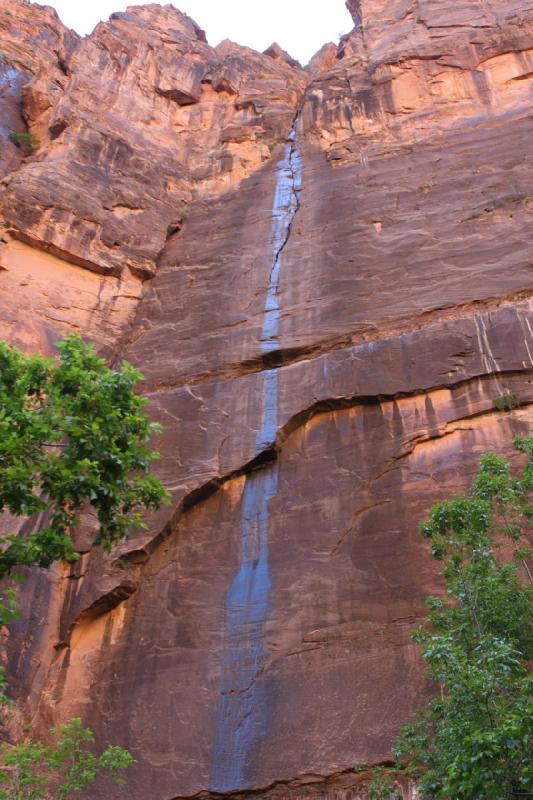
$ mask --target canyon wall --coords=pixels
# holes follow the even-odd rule
[[[30,351],[52,352],[57,338],[77,329],[112,359],[127,358],[142,370],[150,413],[164,424],[156,470],[172,494],[172,505],[151,517],[148,531],[123,543],[109,556],[88,548],[88,535],[79,535],[80,562],[32,572],[24,589],[24,612],[8,634],[7,661],[20,710],[38,732],[79,714],[103,741],[127,746],[137,758],[126,787],[112,789],[115,800],[176,800],[181,797],[259,793],[267,797],[359,797],[358,778],[350,765],[386,762],[394,735],[428,696],[423,667],[409,634],[425,614],[425,596],[441,589],[438,571],[416,527],[432,503],[466,487],[487,447],[512,455],[512,435],[529,430],[533,400],[532,271],[532,152],[533,2],[517,0],[348,0],[355,27],[337,45],[327,44],[304,70],[275,44],[263,55],[228,41],[212,48],[198,24],[171,6],[136,6],[114,15],[83,40],[63,26],[52,10],[21,0],[0,0],[0,88],[1,126],[0,336]],[[7,138],[11,130],[32,132],[40,144],[28,155]],[[493,398],[512,392],[520,399],[515,411],[496,411]],[[90,797],[109,797],[104,783]]]

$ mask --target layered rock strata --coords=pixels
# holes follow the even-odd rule
[[[531,295],[531,64],[533,7],[525,1],[461,2],[350,0],[355,30],[316,56],[307,74],[275,44],[263,55],[227,41],[212,49],[198,25],[169,6],[131,7],[79,40],[44,8],[53,48],[33,51],[40,64],[2,94],[41,143],[36,153],[5,165],[0,285],[3,295],[0,334],[25,348],[51,351],[56,338],[76,327],[114,357],[127,357],[143,371],[151,412],[165,426],[157,471],[173,495],[172,506],[151,517],[149,531],[122,544],[109,558],[80,544],[80,562],[29,576],[23,615],[10,636],[9,664],[22,710],[39,730],[79,713],[103,740],[121,743],[136,754],[131,782],[113,796],[160,799],[260,792],[268,797],[359,797],[358,778],[350,766],[386,762],[395,733],[427,696],[423,667],[408,634],[425,613],[424,597],[442,587],[417,525],[433,501],[467,487],[481,452],[489,447],[511,455],[513,434],[526,432],[531,422],[533,351]],[[7,4],[0,3],[0,23],[12,61],[28,50],[36,31],[29,23],[14,36]],[[495,410],[494,397],[515,394],[519,407],[509,413]],[[22,20],[39,7],[17,0]]]

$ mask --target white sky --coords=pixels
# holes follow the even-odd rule
[[[327,3],[322,0],[174,0],[174,5],[194,19],[206,32],[209,43],[214,46],[226,38],[261,51],[275,41],[305,65],[316,51],[326,42],[338,40],[340,34],[348,32],[353,26],[350,15],[345,7],[344,0],[331,0]],[[40,0],[40,2],[55,8],[64,24],[82,34],[89,33],[100,20],[106,20],[114,11],[124,11],[128,5],[141,5],[146,0]]]

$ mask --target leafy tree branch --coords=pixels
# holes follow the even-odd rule
[[[526,456],[526,464],[520,476],[513,476],[507,459],[490,452],[483,455],[469,494],[436,503],[420,530],[431,542],[433,556],[442,562],[447,597],[429,597],[427,623],[414,634],[437,692],[434,699],[414,723],[404,728],[393,749],[397,767],[386,773],[374,773],[366,788],[372,800],[395,796],[400,775],[415,780],[422,798],[438,800],[508,800],[533,796],[533,677],[530,670],[533,657],[533,594],[527,561],[532,551],[521,543],[533,517],[531,501],[533,486],[533,437],[517,437],[514,446]],[[514,560],[507,564],[499,551],[505,539],[514,543]],[[519,578],[518,563],[526,567],[523,578]]]
[[[112,370],[79,336],[73,335],[59,343],[59,363],[34,355],[26,355],[0,341],[0,510],[8,510],[12,515],[34,517],[41,514],[46,523],[25,537],[17,534],[0,537],[0,578],[9,575],[18,565],[48,567],[54,560],[72,560],[76,558],[71,537],[72,530],[78,525],[82,511],[91,506],[96,515],[99,527],[94,543],[109,549],[131,530],[145,527],[142,511],[158,508],[168,497],[159,480],[149,473],[150,464],[158,455],[147,446],[153,435],[161,431],[160,426],[150,421],[144,412],[146,400],[135,393],[134,387],[143,376],[125,361],[120,369]]]

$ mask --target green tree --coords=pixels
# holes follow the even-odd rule
[[[58,344],[60,363],[34,355],[28,356],[0,341],[0,508],[16,516],[33,517],[35,530],[28,535],[13,534],[0,538],[0,578],[9,575],[15,567],[36,565],[45,568],[58,559],[71,560],[76,558],[71,536],[83,510],[92,507],[100,524],[94,542],[108,549],[132,529],[144,527],[142,510],[158,508],[167,495],[159,480],[149,473],[150,462],[158,455],[148,448],[149,439],[161,429],[144,414],[145,401],[133,389],[142,376],[127,361],[118,369],[110,369],[79,336],[73,334]]]
[[[149,420],[144,411],[146,401],[133,391],[142,375],[125,361],[119,369],[110,369],[79,336],[73,334],[58,344],[59,361],[24,354],[0,341],[0,511],[8,511],[16,517],[28,517],[32,530],[29,534],[17,533],[0,536],[0,578],[20,579],[15,569],[30,566],[48,567],[56,560],[77,560],[71,536],[83,512],[91,507],[99,520],[94,542],[108,550],[131,530],[145,527],[142,512],[167,502],[167,493],[158,479],[149,472],[150,464],[158,455],[148,447],[149,439],[162,428]],[[16,588],[4,582],[0,595],[0,627],[9,622],[17,613]],[[4,668],[0,666],[0,703],[7,703]]]
[[[19,605],[15,588],[7,586],[0,595],[0,627],[2,627],[17,616]],[[7,685],[6,672],[4,666],[0,665],[0,708],[9,706],[10,702],[6,694]]]
[[[133,391],[142,375],[126,362],[113,371],[79,336],[73,335],[58,344],[59,361],[26,355],[0,341],[0,511],[9,511],[13,516],[29,518],[31,531],[0,536],[0,578],[18,578],[17,567],[48,567],[56,560],[78,559],[71,536],[84,511],[92,507],[99,523],[94,542],[108,550],[131,530],[145,527],[143,511],[157,508],[169,498],[163,486],[149,471],[151,463],[158,455],[147,446],[152,436],[162,429],[143,412],[146,401]],[[122,783],[121,771],[130,766],[134,758],[122,747],[110,746],[98,757],[93,752],[94,735],[75,718],[55,731],[57,741],[54,747],[29,740],[14,746],[4,746],[1,751],[0,800],[41,800],[52,797],[65,800],[88,786],[102,772]],[[0,599],[0,625],[7,624],[17,613],[16,587],[5,584]],[[4,669],[0,666],[0,703],[6,703]]]
[[[533,677],[529,668],[533,654],[532,592],[526,559],[532,555],[530,549],[518,545],[533,515],[531,496],[533,488],[533,437],[515,439],[515,446],[528,457],[522,474],[515,478],[506,459],[491,452],[484,454],[469,494],[437,503],[420,529],[431,542],[434,557],[442,561],[447,596],[428,598],[428,622],[414,634],[437,690],[436,696],[416,721],[403,730],[393,750],[399,773],[417,781],[421,797],[445,800],[508,800],[533,796]],[[504,549],[514,550],[514,561],[505,564]],[[519,579],[518,564],[522,564],[526,580]],[[368,785],[370,797],[381,797]],[[502,547],[506,539],[515,544]]]
[[[122,772],[135,762],[129,751],[117,746],[108,746],[100,756],[93,753],[94,737],[90,729],[83,728],[79,718],[75,718],[51,732],[57,741],[51,746],[38,742],[27,741],[15,746],[4,746],[1,753],[2,765],[0,769],[0,800],[42,800],[53,797],[57,800],[66,800],[86,788],[101,774],[107,774],[117,783],[124,783]]]

